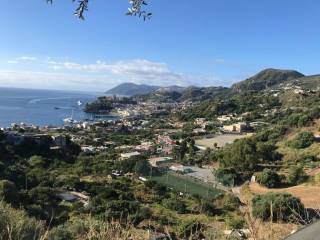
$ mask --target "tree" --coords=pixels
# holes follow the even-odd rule
[[[306,148],[310,146],[314,143],[314,134],[311,132],[301,132],[292,140],[288,142],[288,146],[292,148],[301,149]]]
[[[304,171],[303,167],[301,166],[292,166],[289,170],[288,181],[290,184],[295,185],[300,184],[306,180],[307,176]]]
[[[136,163],[134,167],[134,172],[138,175],[146,176],[149,175],[151,166],[150,166],[149,162],[145,159],[139,159]]]
[[[165,199],[163,200],[163,204],[165,207],[174,211],[176,211],[180,214],[182,214],[186,213],[187,209],[187,207],[185,203],[179,199],[168,198],[170,199]]]
[[[143,6],[147,5],[147,1],[145,0],[130,0],[129,2],[130,6],[126,15],[132,16],[136,16],[141,17],[145,20],[150,19],[152,15],[153,14],[144,10],[143,11]],[[84,16],[85,11],[88,11],[89,0],[79,0],[78,5],[77,9],[76,7],[75,15],[79,18],[83,20],[85,19]],[[47,0],[47,4],[48,3],[52,4],[54,0]],[[72,2],[75,2],[77,0],[72,0]]]
[[[220,158],[220,163],[222,163],[223,167],[231,167],[236,169],[241,172],[245,171],[249,171],[253,170],[258,162],[256,147],[256,146],[255,142],[251,139],[242,139],[235,141],[233,144],[226,148],[222,151],[222,158]]]
[[[258,157],[263,161],[276,161],[281,159],[282,155],[276,151],[277,149],[278,148],[274,144],[267,142],[268,143],[262,142],[257,142],[256,146],[257,148]]]
[[[3,200],[8,203],[13,203],[13,204],[17,202],[18,194],[17,189],[14,183],[10,181],[5,180],[1,180],[0,183],[0,200]]]
[[[289,194],[285,193],[275,193],[271,192],[269,193],[255,196],[252,200],[252,210],[253,216],[261,219],[265,221],[269,220],[276,221],[282,221],[287,222],[295,220],[298,216],[303,217],[305,208],[299,199]]]
[[[258,175],[257,180],[259,183],[269,188],[273,188],[277,186],[280,182],[280,178],[276,171],[269,169],[264,169],[262,173]]]
[[[206,215],[209,216],[213,216],[216,212],[215,206],[214,206],[213,202],[208,199],[202,199],[201,204],[201,212]]]
[[[0,233],[1,239],[17,239],[24,240],[37,239],[41,239],[41,237],[45,232],[47,228],[44,226],[43,222],[39,222],[35,219],[28,216],[26,212],[22,210],[17,210],[11,207],[10,205],[0,201]]]

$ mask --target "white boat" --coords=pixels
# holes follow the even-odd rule
[[[63,119],[64,123],[69,124],[73,124],[77,122],[77,121],[70,117],[71,118],[67,118]]]
[[[65,124],[74,124],[78,122],[74,119],[73,120],[74,111],[72,108],[72,112],[71,117],[70,117],[63,119],[63,120]]]

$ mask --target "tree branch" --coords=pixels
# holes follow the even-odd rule
[[[133,16],[137,16],[143,18],[144,21],[150,19],[152,15],[153,14],[144,10],[143,11],[143,7],[147,5],[147,4],[146,0],[129,0],[130,7],[128,9],[128,13],[127,11],[126,15]],[[89,0],[79,0],[78,2],[78,6],[76,9],[74,14],[80,19],[85,20],[84,13],[89,10],[88,9]],[[46,2],[52,4],[53,2],[53,0],[46,0]],[[72,2],[75,2],[77,0],[72,0]]]

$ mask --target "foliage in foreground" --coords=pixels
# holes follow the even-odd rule
[[[252,209],[253,216],[261,219],[265,221],[270,220],[275,221],[292,222],[296,222],[297,218],[304,216],[305,210],[303,205],[299,199],[289,194],[285,193],[275,193],[271,192],[263,195],[258,195],[253,198],[252,201],[253,204]]]

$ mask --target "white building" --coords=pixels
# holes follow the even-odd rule
[[[148,159],[149,162],[151,166],[156,167],[158,167],[164,164],[170,163],[174,160],[170,157],[154,157],[156,158],[152,158]]]
[[[135,151],[136,152],[122,153],[121,154],[121,159],[128,159],[132,157],[140,156],[141,154],[139,152]]]
[[[170,170],[177,172],[187,173],[192,171],[193,170],[189,167],[178,164],[176,165],[174,165],[170,167]]]

